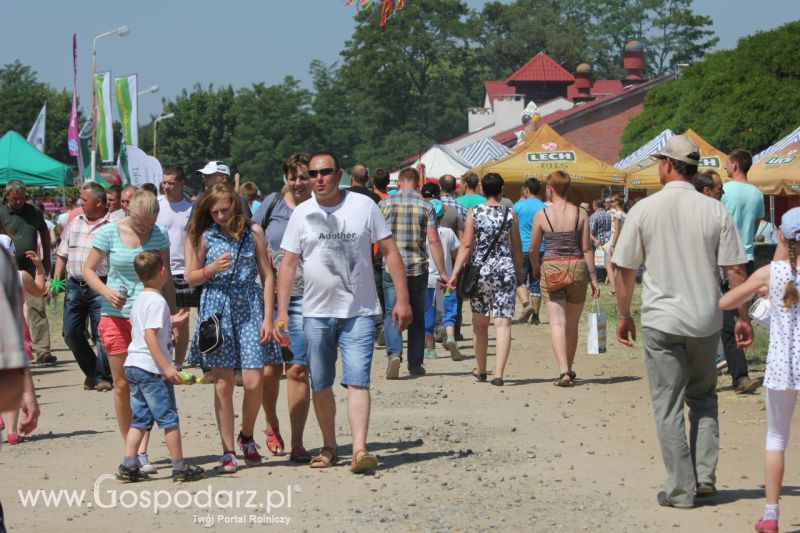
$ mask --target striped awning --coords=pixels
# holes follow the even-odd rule
[[[786,148],[790,144],[800,141],[800,126],[791,133],[773,145],[752,157],[754,163],[761,159]]]
[[[667,140],[675,134],[670,129],[666,129],[649,141],[644,145],[623,159],[614,164],[615,168],[624,169],[630,167],[640,162],[655,153],[661,150],[665,145]]]
[[[493,159],[498,159],[510,153],[507,147],[489,137],[485,137],[474,143],[457,151],[461,157],[469,162],[472,166],[476,166]]]

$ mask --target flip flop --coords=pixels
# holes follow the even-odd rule
[[[308,465],[312,468],[328,468],[336,465],[339,459],[335,450],[330,447],[322,447],[318,455],[314,456]]]
[[[264,431],[266,438],[267,449],[274,455],[279,456],[283,455],[285,446],[281,435],[277,426],[274,429],[268,428]]]
[[[365,450],[358,450],[353,456],[350,471],[355,474],[361,474],[375,469],[378,465],[379,461],[377,456],[369,453]]]
[[[311,455],[301,446],[292,449],[291,451],[289,461],[296,463],[309,463],[312,459]]]

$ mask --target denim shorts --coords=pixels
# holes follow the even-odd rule
[[[289,364],[294,364],[308,367],[307,343],[304,328],[304,319],[302,315],[302,297],[291,296],[288,310],[289,318],[288,330],[290,341],[290,348],[293,354],[293,358]],[[275,307],[275,315],[277,315],[277,301]]]
[[[331,387],[335,380],[337,355],[337,345],[342,355],[342,374],[341,385],[346,387],[349,385],[368,388],[370,384],[370,373],[373,353],[375,322],[372,316],[364,317],[332,318],[304,317],[303,324],[307,345],[310,377],[312,389],[316,391]]]
[[[130,393],[132,417],[131,427],[146,430],[152,429],[155,420],[160,429],[168,429],[180,426],[173,384],[165,380],[161,374],[152,373],[137,367],[125,366],[125,375],[130,387]]]
[[[528,253],[524,253],[523,257],[522,274],[523,284],[527,283],[530,296],[537,297],[542,297],[541,290],[540,279],[534,276],[532,270],[532,266],[530,261],[530,257]],[[539,256],[540,266],[543,259],[543,253],[540,251]]]

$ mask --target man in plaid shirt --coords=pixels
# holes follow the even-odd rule
[[[589,219],[590,231],[590,236],[593,247],[596,249],[606,245],[610,239],[612,228],[612,220],[607,210],[612,207],[612,199],[609,195],[604,201],[596,200],[593,203],[594,211]],[[604,265],[594,265],[605,272],[608,261],[608,252],[606,249]],[[605,274],[598,273],[598,279],[605,279]]]
[[[119,217],[121,213],[113,215],[107,211],[105,191],[95,182],[87,182],[81,189],[80,195],[82,202],[83,212],[74,218],[67,227],[56,252],[57,256],[53,279],[60,279],[65,270],[67,277],[66,293],[64,303],[63,336],[85,376],[84,390],[109,391],[112,387],[107,358],[97,333],[102,297],[91,289],[84,281],[82,275],[85,261],[91,249],[94,236],[102,227]],[[85,326],[87,318],[91,320],[92,338],[99,354],[95,354],[85,335]],[[108,264],[104,260],[97,272],[104,281],[108,271]]]
[[[408,329],[408,370],[411,375],[425,375],[425,370],[423,366],[425,297],[428,281],[428,256],[426,248],[426,237],[430,246],[432,259],[440,273],[445,273],[443,251],[436,225],[436,217],[432,206],[417,193],[418,175],[414,168],[405,168],[399,173],[397,194],[383,200],[379,204],[403,259],[406,271],[410,304],[412,309],[413,320]],[[397,379],[402,359],[403,338],[391,321],[391,313],[395,300],[395,290],[390,274],[384,269],[383,278],[385,305],[385,340],[388,358],[386,379]],[[446,276],[441,274],[442,283],[446,283]]]

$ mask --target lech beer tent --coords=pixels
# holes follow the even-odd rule
[[[795,195],[800,194],[800,139],[765,157],[760,158],[751,168],[748,174],[748,181],[757,187],[766,195]]]
[[[627,184],[629,189],[635,189],[658,190],[662,188],[658,172],[657,160],[648,158],[639,163],[625,169],[627,176]],[[724,170],[727,160],[727,155],[713,146],[691,129],[688,129],[684,134],[693,140],[699,146],[701,159],[698,171],[714,170],[719,173],[723,180],[728,179]]]
[[[614,164],[615,167],[624,170],[629,167],[636,165],[649,158],[653,154],[663,149],[668,139],[675,135],[670,129],[666,129],[653,138],[645,144],[621,160]]]
[[[72,183],[72,171],[70,167],[46,155],[38,150],[23,137],[14,131],[8,131],[0,140],[0,186],[4,186],[11,180],[16,179],[20,180],[27,186],[64,186]]]
[[[491,172],[496,172],[504,178],[506,195],[511,198],[518,198],[522,183],[528,178],[533,177],[543,182],[552,171],[561,170],[570,175],[573,185],[605,187],[614,186],[623,187],[625,183],[625,174],[613,166],[598,159],[572,144],[560,135],[547,124],[543,124],[536,129],[527,132],[522,144],[513,148],[512,153],[501,159],[476,166],[471,170],[481,176]]]

